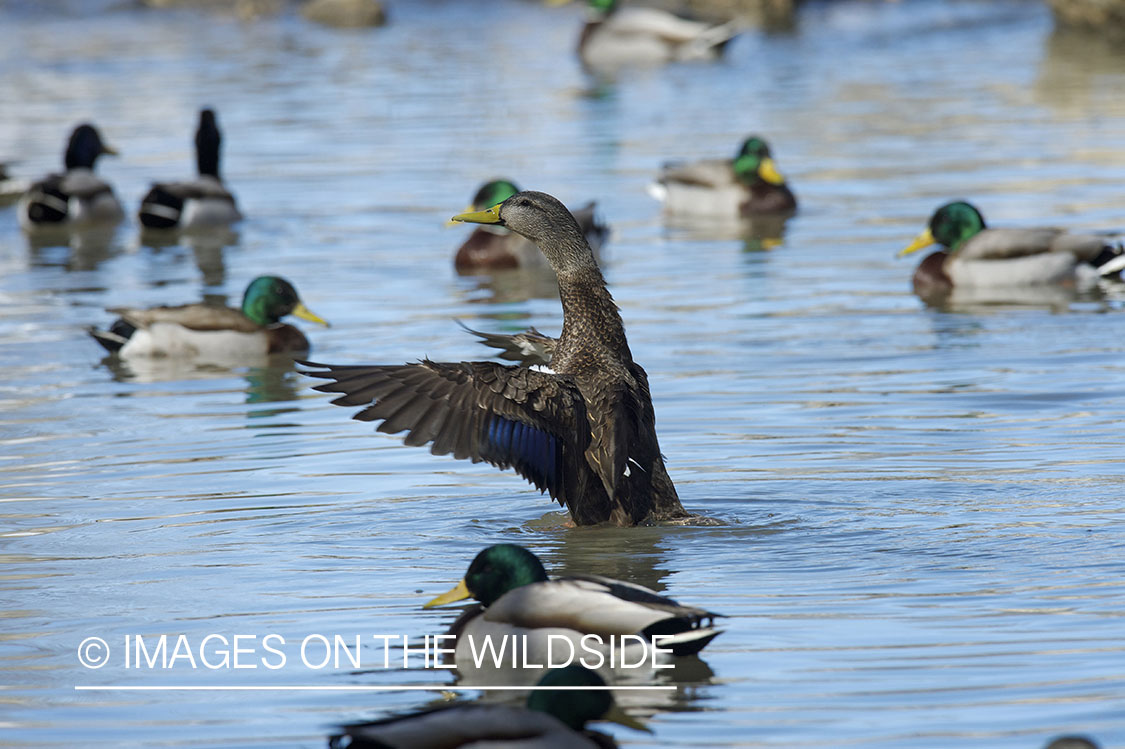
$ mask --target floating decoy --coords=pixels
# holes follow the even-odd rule
[[[124,212],[110,185],[96,176],[93,171],[96,160],[103,154],[115,155],[117,151],[104,143],[98,131],[91,124],[80,124],[71,134],[64,156],[65,172],[51,174],[30,186],[20,200],[18,209],[20,222],[25,231],[63,227],[79,227],[115,224],[124,219]]]
[[[466,274],[518,268],[548,268],[545,258],[533,242],[503,227],[490,225],[476,227],[455,255],[455,268],[459,273]],[[467,211],[481,211],[502,202],[520,190],[508,179],[498,179],[486,183],[480,187]],[[596,257],[609,232],[608,227],[599,222],[595,214],[595,203],[591,202],[572,212]]]
[[[280,322],[281,318],[291,314],[299,318],[327,326],[326,322],[305,307],[291,283],[277,276],[262,276],[253,280],[245,291],[241,308],[200,304],[142,309],[117,307],[107,310],[120,316],[106,331],[91,327],[87,330],[108,352],[125,357],[159,357],[214,358],[232,361],[278,353],[303,352],[309,350],[309,342],[302,332],[294,326]]]
[[[729,160],[712,159],[693,162],[668,164],[662,170],[656,182],[649,187],[650,194],[662,202],[666,213],[697,217],[750,218],[758,216],[788,216],[796,210],[796,199],[774,162],[769,146],[759,136],[751,136],[744,141],[735,157]]]
[[[489,638],[495,645],[514,635],[527,635],[521,641],[526,662],[535,663],[546,654],[550,635],[562,634],[579,646],[584,635],[594,635],[586,640],[587,646],[609,646],[610,638],[636,634],[647,641],[655,635],[663,636],[656,644],[676,656],[697,654],[721,632],[713,626],[717,613],[682,605],[643,586],[599,576],[582,575],[550,579],[538,557],[522,546],[500,543],[485,549],[476,556],[458,586],[424,604],[426,609],[472,598],[480,603],[467,609],[449,633],[457,636],[455,659],[460,663],[471,659],[470,637],[478,647]]]
[[[590,68],[605,69],[631,65],[657,65],[675,61],[715,60],[722,55],[725,44],[740,31],[735,23],[713,24],[689,20],[660,9],[636,6],[620,7],[618,0],[588,0],[588,19],[579,37],[578,52],[581,61]],[[559,5],[569,0],[559,0]]]
[[[897,254],[902,257],[934,244],[940,244],[945,248],[928,255],[918,267],[913,278],[914,290],[923,297],[961,287],[1013,287],[1068,283],[1081,285],[1094,283],[1097,278],[1119,272],[1125,265],[1122,247],[1114,244],[1105,236],[1071,233],[1059,228],[988,228],[979,210],[963,200],[944,204],[933,214],[926,229]]]
[[[596,672],[578,665],[547,670],[538,683],[539,690],[530,691],[525,707],[477,703],[456,704],[368,723],[345,726],[341,735],[330,738],[330,749],[454,749],[458,747],[518,747],[522,749],[611,749],[618,745],[610,736],[586,728],[587,722],[610,721],[641,731],[650,730],[618,707],[604,681]]]
[[[144,227],[150,229],[188,229],[214,227],[225,227],[241,219],[234,197],[223,184],[220,174],[221,133],[218,128],[214,111],[210,109],[202,109],[195,138],[198,177],[192,181],[155,183],[141,201],[139,220]]]
[[[544,193],[520,192],[488,210],[457,215],[456,221],[504,226],[538,244],[557,275],[564,316],[561,336],[554,344],[548,367],[507,366],[492,362],[435,363],[427,359],[415,364],[355,366],[307,363],[319,369],[306,374],[331,381],[315,387],[319,391],[343,394],[332,402],[342,406],[365,406],[353,419],[382,422],[378,429],[389,434],[408,430],[404,443],[414,446],[432,443],[431,452],[511,468],[569,509],[574,522],[581,525],[608,522],[623,525],[688,518],[664,465],[655,430],[655,419],[646,372],[632,360],[622,320],[588,244],[572,214],[556,199]]]

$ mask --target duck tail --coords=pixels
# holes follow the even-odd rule
[[[157,184],[153,186],[142,200],[138,216],[140,221],[144,227],[152,229],[170,229],[178,225],[181,217],[184,203],[182,199],[173,194],[161,185]]]
[[[722,630],[707,627],[705,628],[694,629],[663,637],[659,641],[659,648],[668,649],[676,656],[696,655],[716,637],[721,634]]]
[[[733,20],[722,24],[710,27],[702,32],[692,43],[693,48],[701,52],[712,49],[722,52],[726,44],[741,31],[739,24]]]
[[[46,182],[33,187],[25,197],[27,207],[26,212],[27,219],[34,224],[54,224],[62,222],[67,218],[69,209],[69,198],[61,189],[59,185],[52,182]]]
[[[137,328],[122,319],[117,319],[108,330],[101,330],[93,326],[87,328],[88,334],[92,337],[110,353],[117,353],[128,341]]]
[[[1125,245],[1119,244],[1115,245],[1111,244],[1107,244],[1103,250],[1091,262],[1100,276],[1105,277],[1118,274],[1125,269]]]
[[[668,194],[667,186],[662,182],[657,181],[646,185],[645,189],[647,194],[654,199],[662,203],[666,201]]]

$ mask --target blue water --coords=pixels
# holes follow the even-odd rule
[[[478,549],[501,540],[530,546],[553,571],[612,574],[728,615],[724,634],[676,678],[678,692],[626,696],[655,732],[612,731],[627,746],[1040,747],[1060,732],[1088,732],[1108,747],[1125,745],[1124,291],[1054,294],[1002,304],[928,308],[909,291],[913,261],[893,258],[944,200],[971,198],[995,226],[1055,223],[1086,230],[1125,229],[1125,54],[1053,31],[1049,13],[1036,2],[837,2],[804,6],[793,33],[741,35],[720,64],[675,66],[598,83],[584,75],[571,54],[582,10],[519,2],[445,3],[393,3],[387,28],[349,33],[314,27],[290,13],[253,22],[195,11],[147,11],[116,3],[8,3],[0,7],[0,152],[25,177],[55,168],[70,127],[89,118],[123,154],[98,166],[132,207],[152,180],[189,176],[196,110],[214,105],[225,133],[225,174],[247,217],[234,236],[150,247],[128,223],[107,243],[29,247],[11,209],[0,209],[0,553],[6,562],[0,587],[0,745],[320,746],[331,726],[427,705],[437,692],[86,692],[74,686],[416,685],[452,683],[448,671],[372,668],[373,634],[440,634],[453,613],[419,606],[457,581]],[[466,230],[442,228],[483,180],[501,174],[576,204],[595,198],[613,231],[604,263],[637,359],[649,371],[663,450],[685,506],[723,522],[710,528],[574,529],[518,477],[413,449],[350,418],[286,365],[225,370],[111,365],[82,328],[112,320],[102,308],[238,297],[249,278],[268,271],[287,276],[332,329],[307,329],[317,360],[339,362],[477,359],[486,353],[452,319],[486,330],[559,329],[559,302],[516,281],[457,278],[451,256]],[[730,155],[749,131],[764,133],[803,205],[775,247],[665,225],[643,188],[664,160]],[[283,669],[125,668],[124,637],[268,635],[296,644],[311,634],[365,636],[365,667],[305,668],[292,651]],[[114,653],[104,669],[83,669],[75,652],[88,636],[104,637]]]

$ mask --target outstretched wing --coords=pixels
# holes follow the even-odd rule
[[[463,329],[481,339],[480,343],[500,350],[499,358],[524,364],[530,366],[549,366],[558,340],[542,334],[533,327],[524,332],[516,334],[498,334],[481,332],[468,327],[458,321]]]
[[[342,406],[366,406],[352,417],[364,421],[382,421],[377,430],[391,434],[406,431],[405,444],[417,447],[432,442],[431,453],[479,462],[484,461],[503,469],[510,468],[567,507],[577,491],[575,462],[581,460],[590,438],[585,404],[578,389],[569,378],[516,366],[506,366],[491,362],[436,363],[426,360],[415,364],[354,366],[299,362],[323,371],[305,371],[308,376],[331,380],[314,388],[318,391],[343,394],[332,402]]]

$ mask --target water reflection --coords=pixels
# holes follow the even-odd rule
[[[786,225],[794,216],[762,216],[724,219],[719,217],[693,218],[689,215],[665,213],[663,217],[664,224],[670,237],[680,239],[722,241],[728,240],[742,242],[744,252],[754,252],[773,249],[784,244]]]
[[[25,235],[33,266],[62,266],[68,271],[84,271],[95,270],[98,266],[121,252],[123,248],[117,241],[118,227],[93,227],[78,229],[54,228],[43,228]]]
[[[1067,116],[1087,118],[1092,115],[1112,115],[1121,112],[1119,99],[1115,94],[1125,88],[1125,51],[1120,44],[1101,34],[1091,33],[1068,27],[1056,27],[1047,37],[1044,47],[1045,54],[1040,64],[1033,90],[1037,98]]]
[[[202,278],[204,286],[222,286],[226,280],[225,249],[237,246],[240,240],[240,233],[231,229],[223,227],[219,228],[172,230],[161,230],[145,229],[141,231],[140,240],[141,244],[158,251],[168,248],[186,247],[191,249],[196,266],[202,274]]]

